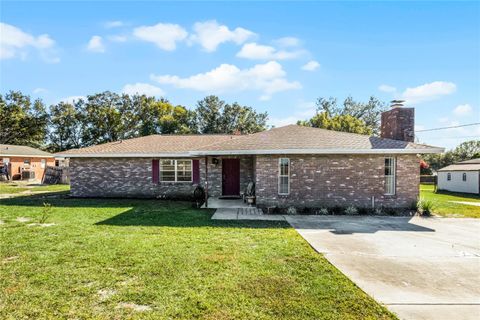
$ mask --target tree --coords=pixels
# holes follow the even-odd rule
[[[81,108],[84,102],[82,100],[74,102],[73,104],[63,102],[50,106],[49,133],[48,137],[49,141],[49,150],[52,152],[64,151],[73,148],[79,148],[83,146],[82,138],[83,134],[84,115]]]
[[[48,116],[46,112],[45,106],[39,98],[32,103],[30,97],[18,91],[11,91],[3,97],[0,93],[0,143],[9,144],[25,145],[34,147],[38,147],[42,146],[46,135],[47,129]]]
[[[137,116],[138,123],[137,123],[139,135],[162,134],[188,133],[195,132],[194,119],[194,113],[183,106],[173,106],[168,100],[164,99],[157,100],[153,97],[141,96],[137,95],[132,97],[135,113]]]
[[[326,111],[315,114],[310,120],[306,121],[299,121],[298,124],[301,125],[314,127],[337,131],[347,132],[354,133],[370,135],[372,134],[372,129],[366,125],[364,121],[347,114],[345,115],[336,115],[331,118],[330,114]]]
[[[463,142],[454,149],[446,152],[442,154],[428,154],[422,155],[422,159],[427,163],[432,170],[436,171],[446,166],[462,161],[473,159],[480,158],[480,141],[475,140]]]
[[[115,93],[108,91],[88,96],[83,110],[84,114],[84,129],[82,139],[84,146],[92,145],[116,141],[134,136],[135,134],[131,132],[130,128],[126,128],[125,121],[126,117],[124,114],[129,111],[129,96],[125,95],[121,96]]]
[[[266,121],[268,117],[268,113],[257,113],[253,108],[246,106],[242,106],[236,102],[232,104],[227,104],[216,96],[208,96],[198,102],[195,111],[196,128],[199,133],[222,133],[229,134],[240,133],[247,134],[262,131],[266,129]]]
[[[336,98],[331,97],[327,99],[322,97],[318,98],[316,103],[317,107],[317,114],[311,119],[306,121],[300,122],[301,124],[314,126],[322,124],[322,121],[319,122],[320,119],[313,119],[322,113],[326,113],[326,116],[319,116],[322,117],[326,117],[330,119],[336,119],[336,122],[343,123],[345,124],[330,125],[330,127],[320,127],[335,130],[335,127],[343,129],[341,131],[357,133],[378,135],[380,130],[380,125],[381,113],[386,110],[386,104],[374,97],[370,97],[367,103],[358,102],[349,96],[344,101],[342,106],[338,106]],[[360,122],[352,121],[348,116],[360,120]]]

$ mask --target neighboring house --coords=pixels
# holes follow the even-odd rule
[[[437,189],[447,191],[467,193],[480,194],[480,159],[474,159],[466,161],[460,162],[443,168],[438,171],[438,176]]]
[[[167,190],[179,189],[196,184],[204,186],[209,197],[239,196],[250,180],[256,183],[256,204],[261,207],[287,206],[312,207],[355,205],[365,207],[375,205],[398,207],[410,206],[417,198],[419,190],[419,160],[417,153],[441,153],[444,149],[413,143],[414,110],[410,108],[393,108],[382,115],[381,138],[293,125],[285,126],[249,135],[152,135],[63,152],[58,155],[70,158],[71,195],[78,197],[155,197]]]
[[[55,163],[54,156],[47,152],[27,146],[14,145],[0,144],[0,160],[3,166],[7,166],[8,168],[10,180],[17,180],[24,179],[40,181],[42,180],[45,170],[47,166],[53,166]]]

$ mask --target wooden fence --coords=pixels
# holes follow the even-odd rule
[[[61,167],[47,166],[44,174],[43,181],[41,181],[45,184],[69,184],[69,168],[67,167]]]

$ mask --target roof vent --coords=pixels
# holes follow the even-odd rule
[[[392,100],[391,102],[391,106],[389,107],[394,108],[400,108],[404,106],[404,104],[405,100]]]

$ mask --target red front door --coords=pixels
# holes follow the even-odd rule
[[[222,159],[222,194],[226,196],[236,196],[240,195],[240,159]]]

